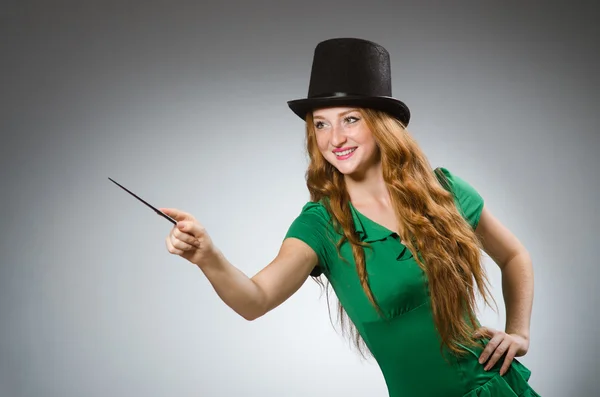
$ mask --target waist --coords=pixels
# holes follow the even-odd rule
[[[367,344],[381,369],[391,395],[430,396],[440,395],[447,396],[461,396],[466,392],[486,382],[494,376],[493,371],[486,372],[478,361],[478,356],[483,349],[471,349],[463,355],[455,355],[447,348],[441,346],[441,338],[435,327],[430,301],[411,311],[387,320],[381,320],[362,324]]]

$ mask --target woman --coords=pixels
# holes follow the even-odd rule
[[[309,276],[327,278],[360,338],[380,365],[391,396],[538,396],[527,383],[530,372],[513,357],[525,355],[529,346],[529,325],[533,292],[532,265],[525,247],[489,212],[477,191],[465,181],[445,168],[431,169],[425,156],[406,130],[411,115],[405,104],[391,95],[389,54],[383,47],[362,39],[331,39],[318,44],[315,50],[307,98],[288,102],[291,109],[306,122],[307,148],[310,160],[306,181],[312,198],[291,225],[275,260],[250,279],[231,264],[213,244],[208,234],[193,216],[175,209],[160,209],[178,221],[166,240],[168,250],[194,263],[202,270],[224,302],[246,319],[253,320],[275,308],[296,292]],[[485,250],[502,269],[504,294],[507,307],[506,331],[481,328],[475,316],[477,289],[488,303],[490,299],[479,249]]]

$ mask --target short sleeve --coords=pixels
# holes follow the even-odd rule
[[[326,210],[322,204],[313,202],[309,202],[303,208],[301,212],[295,220],[291,224],[286,234],[285,238],[296,238],[304,242],[314,250],[318,257],[318,264],[311,273],[311,276],[318,276],[323,273],[328,274],[328,253],[331,248],[331,237],[329,221],[329,217]]]
[[[450,192],[455,196],[455,201],[460,211],[467,221],[472,227],[474,230],[477,226],[484,206],[484,201],[482,197],[473,186],[463,179],[452,173],[447,169],[439,166],[436,170],[436,175],[439,177],[444,176],[449,183]],[[448,189],[448,186],[441,180],[443,186]]]

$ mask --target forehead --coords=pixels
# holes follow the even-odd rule
[[[313,118],[320,118],[331,119],[343,116],[346,114],[359,110],[355,107],[328,107],[326,108],[322,108],[313,110]]]

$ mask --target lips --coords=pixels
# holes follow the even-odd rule
[[[338,160],[344,160],[350,158],[353,154],[357,148],[358,147],[355,147],[351,148],[344,148],[332,150]]]
[[[344,156],[349,154],[355,151],[356,149],[356,147],[350,147],[352,148],[348,148],[334,149],[333,152],[336,156]]]

